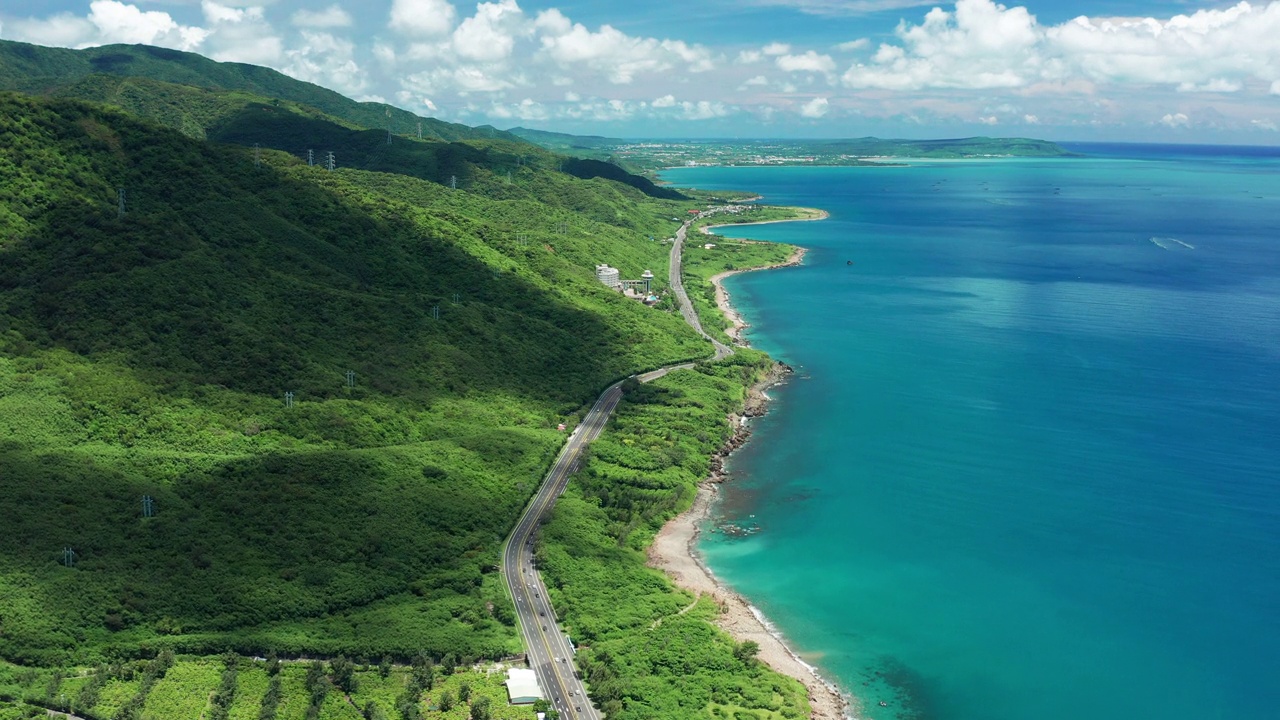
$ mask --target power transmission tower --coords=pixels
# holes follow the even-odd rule
[[[511,184],[512,182],[512,174],[509,170],[506,175],[507,184]]]
[[[432,315],[434,320],[439,320],[440,316],[440,310],[439,306],[433,306],[432,311]]]
[[[123,219],[126,214],[126,192],[124,188],[118,188],[118,218]]]
[[[517,243],[522,247],[527,246],[528,242],[528,235],[524,233],[517,234]]]
[[[76,554],[72,548],[68,547],[64,547],[63,554],[63,565],[69,568],[74,567],[76,560]]]
[[[294,406],[294,402],[295,392],[290,391],[284,393],[286,408],[291,408]]]
[[[254,145],[254,160],[255,168],[260,168],[261,162],[261,155],[260,146],[257,142]]]
[[[460,301],[460,294],[458,293],[454,293],[453,296],[453,304],[457,305]]]
[[[557,225],[557,234],[567,234],[569,225],[567,222],[562,222]]]
[[[417,124],[417,139],[422,140],[422,123],[420,120]]]
[[[326,169],[331,172],[335,169],[336,163],[333,151],[328,151],[326,159]]]
[[[314,166],[314,150],[309,148],[307,152],[308,158],[308,166]]]
[[[153,498],[149,495],[144,495],[142,498],[142,509],[144,518],[149,518],[154,517],[154,505]]]
[[[356,373],[350,370],[345,373],[348,388],[354,388],[355,384],[355,377]]]
[[[450,181],[450,185],[451,189],[456,189],[457,185],[457,179],[456,175],[451,175]]]

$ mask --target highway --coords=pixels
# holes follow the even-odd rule
[[[560,626],[540,575],[533,563],[533,544],[538,527],[549,514],[557,498],[564,492],[571,474],[578,469],[582,450],[598,437],[622,396],[621,386],[625,380],[607,387],[570,436],[534,497],[509,536],[503,549],[501,571],[516,606],[518,622],[528,655],[528,661],[546,698],[565,719],[599,720],[600,715],[590,702],[573,660],[573,645]],[[681,278],[681,251],[689,223],[684,223],[677,233],[670,257],[670,284],[677,297],[682,315],[690,325],[715,346],[715,360],[733,354],[733,349],[709,337],[702,328],[684,290]],[[633,376],[641,382],[649,382],[674,370],[692,368],[694,363],[684,363]]]

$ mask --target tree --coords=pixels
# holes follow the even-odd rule
[[[357,681],[354,674],[355,670],[355,665],[351,660],[344,656],[340,656],[331,661],[329,670],[335,685],[345,693],[350,694],[355,692],[357,688]]]
[[[378,669],[379,676],[384,679],[388,677],[392,670],[392,661],[390,656],[384,655],[379,662]]]
[[[439,700],[439,709],[444,712],[451,710],[454,704],[454,699],[451,693],[446,690],[442,694]]]
[[[458,693],[458,697],[461,702],[468,702],[471,692],[470,684],[463,682],[459,688]]]
[[[480,696],[475,699],[470,708],[470,716],[471,720],[490,720],[491,715],[490,708],[491,699],[486,696]]]
[[[760,650],[759,644],[754,641],[748,640],[735,646],[733,653],[738,660],[749,665],[754,663]]]

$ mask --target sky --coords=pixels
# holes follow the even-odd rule
[[[144,43],[200,53],[214,59],[265,65],[360,100],[388,102],[416,113],[471,125],[515,126],[626,138],[778,138],[1018,136],[1060,140],[1280,145],[1280,2],[1213,2],[1209,0],[1029,0],[1023,5],[970,0],[942,3],[900,0],[500,0],[480,3],[444,0],[0,0],[0,38],[74,48],[114,43]]]

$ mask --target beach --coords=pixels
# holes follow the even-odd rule
[[[728,417],[735,434],[713,459],[711,476],[701,484],[692,507],[665,524],[649,549],[649,564],[667,573],[677,585],[697,595],[710,595],[722,608],[717,624],[739,642],[755,641],[760,647],[758,658],[776,671],[795,678],[806,686],[814,720],[841,720],[852,717],[850,700],[836,686],[822,678],[814,668],[789,647],[763,615],[738,594],[718,581],[701,561],[696,547],[701,525],[709,515],[719,491],[719,484],[727,479],[723,469],[724,459],[744,443],[750,434],[750,427],[744,420],[764,414],[769,399],[765,390],[785,380],[792,370],[779,362],[762,381],[749,389],[742,414]],[[729,295],[723,286],[723,279],[736,273],[798,265],[802,262],[806,250],[799,247],[787,261],[773,265],[721,273],[710,279],[715,287],[717,305],[734,326],[727,331],[736,344],[742,345],[741,332],[748,325],[731,305]],[[823,210],[813,210],[813,216],[802,220],[818,220],[828,216]],[[758,223],[725,223],[730,224],[763,224],[767,222],[791,222],[795,220],[777,220]],[[705,234],[714,225],[701,228]]]

